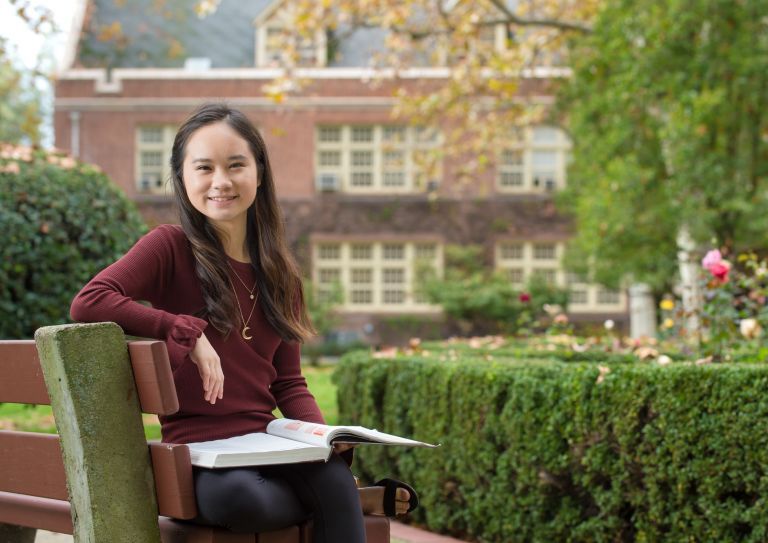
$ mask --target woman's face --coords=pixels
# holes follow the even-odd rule
[[[193,207],[209,219],[212,223],[229,231],[233,228],[245,228],[248,208],[254,203],[259,183],[256,162],[247,141],[224,121],[202,126],[192,134],[186,144],[183,166],[183,182],[188,197]]]

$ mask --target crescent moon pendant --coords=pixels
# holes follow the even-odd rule
[[[244,326],[244,327],[241,332],[242,337],[246,340],[248,340],[252,339],[253,336],[251,336],[247,335],[247,331],[251,328],[248,326]]]

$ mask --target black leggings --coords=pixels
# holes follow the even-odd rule
[[[320,462],[246,468],[214,469],[195,468],[194,475],[198,514],[195,521],[204,524],[227,527],[230,531],[245,533],[259,533],[280,529],[311,519],[313,523],[313,543],[365,543],[363,516],[358,492],[350,469],[341,457],[334,453],[328,463]]]

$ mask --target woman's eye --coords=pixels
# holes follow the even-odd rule
[[[239,163],[234,163],[229,166],[233,168],[240,167],[244,167],[244,165],[245,164],[237,162]]]
[[[210,167],[205,165],[201,165],[197,167],[196,170],[201,171],[205,171],[210,169]]]

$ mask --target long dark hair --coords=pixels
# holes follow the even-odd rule
[[[204,215],[194,208],[187,195],[183,180],[183,164],[188,139],[200,128],[218,122],[225,122],[247,142],[257,165],[259,185],[255,202],[247,211],[246,242],[256,278],[260,303],[267,320],[285,341],[303,341],[315,333],[304,305],[301,280],[298,268],[285,242],[283,224],[275,193],[273,178],[265,144],[257,129],[242,112],[222,103],[206,103],[201,106],[182,124],[175,137],[171,157],[171,177],[182,228],[190,242],[196,262],[195,271],[202,285],[205,306],[204,313],[211,325],[226,335],[236,326],[237,318],[234,294],[231,289],[226,263],[226,255],[217,231]]]

